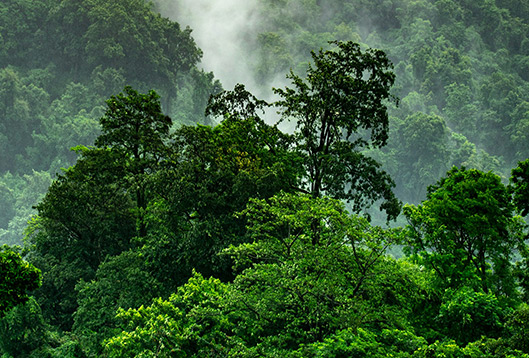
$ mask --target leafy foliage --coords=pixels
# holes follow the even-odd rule
[[[510,180],[511,184],[510,188],[513,195],[513,201],[516,206],[523,216],[527,216],[529,212],[529,159],[518,163],[518,166],[512,170],[512,175]]]
[[[396,190],[402,193],[413,202],[419,201],[423,196],[427,187],[447,171],[446,165],[449,154],[447,141],[448,133],[445,121],[442,117],[435,115],[427,115],[421,112],[416,112],[406,117],[403,122],[396,126],[393,139],[396,159],[398,163],[395,177],[397,181]]]
[[[28,298],[28,292],[37,289],[41,283],[41,271],[22,259],[20,254],[9,247],[3,246],[0,252],[0,275],[1,279],[0,284],[1,299],[0,304],[0,317],[4,316],[7,312],[18,304],[26,302]]]
[[[295,153],[300,157],[303,170],[301,184],[296,190],[318,197],[324,194],[349,201],[353,210],[359,212],[378,200],[382,200],[381,209],[386,211],[388,219],[395,219],[400,211],[400,203],[391,190],[394,184],[390,177],[380,169],[380,164],[360,151],[373,146],[377,148],[386,144],[388,133],[388,119],[386,101],[393,98],[388,91],[395,80],[390,63],[383,51],[373,50],[361,51],[359,45],[349,42],[335,42],[336,50],[313,53],[314,66],[309,66],[305,81],[292,72],[286,77],[292,80],[293,88],[273,89],[282,98],[273,105],[278,107],[283,119],[296,121],[296,129],[292,139]],[[207,113],[226,116],[254,116],[256,111],[267,106],[266,102],[258,100],[241,86],[237,86],[233,92],[224,92],[214,97]]]
[[[32,296],[24,303],[18,305],[6,314],[0,321],[0,352],[5,352],[7,357],[48,357],[47,351],[51,340],[50,327],[45,323],[39,306]]]
[[[436,184],[429,187],[426,200],[419,206],[408,205],[403,209],[410,225],[410,244],[414,252],[420,255],[423,262],[435,270],[443,286],[456,288],[473,281],[487,294],[491,288],[495,292],[509,295],[513,295],[513,285],[509,271],[511,266],[510,259],[514,249],[522,245],[522,233],[513,212],[513,207],[506,187],[501,183],[501,179],[492,173],[485,173],[472,169],[468,170],[453,168]]]
[[[390,62],[382,51],[374,50],[361,51],[360,46],[351,42],[336,42],[337,50],[313,53],[314,66],[309,65],[305,82],[298,76],[292,72],[287,76],[291,80],[294,88],[278,89],[273,90],[282,98],[276,104],[285,118],[295,120],[297,130],[295,134],[297,148],[304,160],[306,175],[310,193],[316,197],[324,194],[351,201],[353,210],[357,212],[379,198],[383,200],[381,207],[386,211],[389,219],[394,219],[400,211],[399,203],[391,191],[393,183],[387,174],[379,170],[379,164],[362,154],[361,150],[371,146],[380,147],[386,144],[388,136],[388,118],[385,100],[393,99],[389,91],[394,82],[394,76]]]
[[[150,307],[120,312],[119,317],[124,320],[124,332],[107,341],[107,353],[111,356],[132,356],[136,354],[151,354],[194,356],[210,354],[243,355],[288,355],[305,344],[311,344],[348,327],[352,329],[404,326],[406,309],[399,314],[397,307],[404,308],[420,296],[416,280],[416,272],[382,256],[385,245],[395,240],[397,233],[374,228],[369,231],[369,224],[363,219],[346,214],[340,202],[327,198],[314,199],[309,196],[280,194],[268,200],[253,200],[245,211],[254,242],[230,247],[225,253],[234,256],[239,273],[232,284],[221,284],[219,280],[205,279],[197,273],[168,300],[155,300]],[[316,218],[327,224],[322,226],[321,241],[315,245],[311,238],[312,224]],[[399,288],[379,288],[383,281],[398,282]],[[273,217],[281,218],[277,223]]]
[[[529,26],[524,1],[487,1],[477,4],[470,1],[436,0],[397,0],[372,2],[355,0],[340,1],[264,0],[254,7],[260,19],[255,36],[245,37],[243,47],[258,55],[252,67],[253,80],[265,89],[277,81],[277,75],[292,69],[298,77],[306,72],[310,60],[309,51],[317,48],[329,49],[328,40],[352,41],[364,48],[383,48],[394,65],[396,78],[393,93],[402,100],[399,109],[390,105],[390,130],[395,133],[408,116],[420,111],[429,116],[438,116],[444,119],[448,132],[463,136],[480,150],[473,159],[464,163],[466,167],[487,171],[491,170],[503,177],[508,177],[510,169],[518,162],[527,158],[527,70],[528,40],[526,31]],[[396,193],[400,200],[417,204],[423,197],[409,188],[423,188],[441,178],[448,167],[462,165],[454,156],[437,157],[439,170],[431,170],[429,159],[413,163],[405,160],[420,152],[412,138],[396,138],[390,135],[390,140],[379,161],[397,184]],[[436,143],[451,148],[449,137],[436,138]],[[417,133],[425,123],[416,120]],[[431,177],[426,184],[424,173]]]
[[[74,166],[60,173],[36,208],[39,213],[28,229],[29,260],[43,271],[43,285],[27,303],[9,310],[0,321],[0,355],[7,357],[183,356],[292,357],[351,356],[396,357],[527,357],[527,300],[529,289],[526,225],[514,212],[527,213],[525,161],[513,170],[509,190],[504,184],[509,168],[527,156],[527,6],[511,0],[477,2],[444,0],[337,1],[263,0],[256,9],[264,22],[255,26],[261,33],[255,38],[248,34],[248,51],[257,54],[255,73],[264,87],[290,68],[288,87],[275,90],[282,121],[296,121],[290,135],[264,120],[261,114],[269,105],[239,85],[223,93],[213,75],[195,68],[201,55],[188,30],[152,12],[153,5],[142,0],[25,1],[5,0],[0,6],[0,166],[0,238],[12,242],[21,240],[27,217],[54,173],[78,160]],[[379,203],[391,219],[397,215],[399,203],[392,191],[392,173],[401,199],[418,203],[427,187],[454,165],[475,169],[453,169],[429,189],[423,204],[405,206],[410,226],[405,229],[382,229],[355,214]],[[387,254],[392,244],[408,243],[410,257],[396,259]],[[220,124],[175,127],[165,112],[177,123],[212,123],[210,116],[221,117]],[[102,105],[111,93],[118,93],[128,83],[141,90],[157,88],[143,94],[129,87]],[[354,215],[336,198],[349,200]],[[209,101],[206,118],[203,111],[210,93],[219,93]],[[157,0],[158,9],[170,3]]]
[[[225,320],[217,311],[224,299],[227,289],[226,285],[221,283],[218,279],[205,279],[200,275],[195,273],[188,282],[167,300],[156,299],[150,307],[141,307],[136,310],[120,310],[117,317],[123,321],[125,330],[121,334],[106,341],[106,351],[109,357],[159,356],[160,357],[199,356],[220,354],[223,350],[221,343],[229,338],[223,332],[224,327],[228,324]]]
[[[465,344],[479,340],[482,336],[486,336],[490,338],[498,338],[502,331],[506,316],[510,313],[508,308],[504,307],[495,295],[490,293],[476,292],[472,288],[464,287],[456,291],[447,292],[448,297],[440,307],[438,319],[438,324],[447,330],[446,335],[454,339],[460,344]]]
[[[130,87],[125,87],[125,94],[111,97],[107,102],[108,109],[100,120],[102,132],[95,142],[96,146],[102,148],[109,148],[118,155],[119,165],[123,168],[124,178],[134,195],[136,211],[138,236],[143,237],[147,234],[143,217],[149,200],[146,196],[147,174],[154,172],[167,151],[167,143],[172,122],[170,118],[162,113],[159,97],[154,90],[145,95],[140,94]]]
[[[208,122],[203,116],[205,104],[210,94],[220,90],[220,85],[210,74],[196,68],[202,54],[192,38],[190,29],[181,29],[178,24],[154,12],[151,4],[143,0],[128,0],[109,2],[96,0],[68,1],[47,0],[36,3],[15,0],[3,2],[0,6],[0,42],[2,49],[0,53],[0,177],[10,174],[17,176],[32,175],[33,171],[46,172],[52,176],[74,163],[78,156],[69,148],[80,145],[91,146],[99,133],[98,120],[106,110],[102,105],[105,99],[121,90],[127,83],[141,89],[154,88],[163,95],[165,112],[178,115],[178,123]],[[21,228],[34,212],[31,208],[40,199],[28,200],[22,204],[26,210],[6,210],[0,223],[6,232],[2,237],[2,243],[22,244]],[[20,191],[37,189],[19,185],[14,195],[20,197]],[[37,193],[42,196],[47,189],[41,188]]]

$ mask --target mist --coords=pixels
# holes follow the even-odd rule
[[[254,81],[252,66],[255,56],[246,46],[255,40],[260,26],[258,5],[256,0],[225,0],[221,1],[201,0],[180,0],[161,10],[163,15],[179,23],[183,28],[188,26],[193,30],[192,35],[198,46],[203,51],[202,68],[207,71],[212,71],[216,77],[221,81],[225,89],[231,89],[238,83],[243,83],[251,92],[267,97],[272,93],[262,93],[264,88]]]

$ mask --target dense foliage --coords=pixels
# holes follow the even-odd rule
[[[248,5],[257,16],[253,17],[251,29],[255,29],[256,35],[241,37],[242,47],[254,56],[251,64],[252,80],[267,89],[292,68],[297,75],[304,75],[310,60],[309,51],[331,47],[327,42],[337,40],[358,42],[361,46],[383,49],[395,66],[395,85],[391,93],[401,99],[399,108],[390,106],[390,134],[387,147],[372,153],[396,182],[396,193],[400,200],[417,204],[424,199],[427,186],[441,178],[453,165],[493,171],[504,179],[508,179],[511,168],[529,156],[528,138],[529,82],[529,8],[526,1],[520,0],[318,0],[255,0]],[[162,13],[171,14],[171,0],[155,0]]]
[[[190,29],[181,29],[179,25],[154,12],[151,5],[143,0],[105,1],[70,1],[52,0],[38,1],[10,0],[0,3],[0,193],[0,242],[12,244],[21,244],[25,223],[34,212],[30,209],[45,192],[50,183],[49,173],[53,175],[74,163],[77,156],[69,148],[80,145],[92,145],[100,132],[98,120],[104,111],[104,101],[127,85],[146,91],[152,87],[164,96],[164,111],[182,123],[205,122],[203,111],[209,95],[220,90],[220,85],[213,80],[213,75],[196,68],[202,54],[192,39]]]
[[[529,252],[527,227],[529,175],[524,133],[526,74],[517,67],[524,59],[529,8],[517,1],[455,2],[451,0],[322,1],[262,0],[258,5],[266,21],[252,51],[269,51],[255,69],[264,82],[278,70],[286,72],[288,84],[275,90],[275,103],[258,99],[242,85],[223,92],[212,76],[195,68],[201,54],[187,30],[155,13],[144,0],[25,1],[12,0],[1,3],[0,52],[0,143],[5,146],[0,164],[0,220],[2,241],[26,231],[25,250],[4,246],[0,251],[0,357],[30,357],[502,357],[529,357]],[[384,228],[369,221],[372,216],[396,219],[402,206],[393,191],[412,204],[404,204],[405,225]],[[279,112],[279,122],[271,125],[263,117],[271,107]],[[396,247],[404,249],[402,258],[387,254]],[[386,52],[367,48],[366,42],[390,49]],[[33,204],[38,214],[26,225]],[[301,64],[313,48],[311,63]],[[167,1],[157,0],[157,9],[163,9]]]
[[[19,253],[4,245],[0,252],[0,291],[2,299],[0,302],[0,317],[2,317],[11,309],[17,305],[28,301],[27,291],[31,291],[36,289],[40,286],[41,276],[40,270],[36,268],[32,265],[24,261]]]

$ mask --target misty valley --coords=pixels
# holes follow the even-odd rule
[[[187,357],[393,357],[428,358],[529,357],[529,2],[522,0],[217,0],[3,0],[0,4],[0,358]]]

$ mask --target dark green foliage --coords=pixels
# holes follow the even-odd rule
[[[0,240],[20,241],[34,202],[39,213],[28,229],[29,260],[44,271],[44,284],[26,304],[14,307],[0,322],[0,355],[7,357],[187,356],[288,357],[527,357],[527,301],[529,289],[526,225],[514,212],[527,213],[525,161],[512,171],[510,190],[503,185],[509,168],[528,155],[527,57],[529,53],[527,9],[520,1],[421,0],[349,1],[263,0],[256,9],[259,35],[246,34],[256,77],[264,87],[290,68],[290,87],[275,90],[280,98],[275,104],[284,120],[295,120],[295,129],[288,135],[259,117],[268,106],[241,86],[211,98],[206,114],[222,118],[218,125],[172,127],[173,123],[212,123],[203,113],[209,94],[222,90],[211,74],[195,68],[201,54],[187,30],[151,11],[154,5],[142,0],[49,0],[43,1],[5,0],[0,7]],[[418,202],[427,186],[440,178],[451,165],[480,169],[453,169],[430,188],[422,205],[405,207],[411,226],[407,229],[383,229],[345,211],[343,204],[325,195],[348,200],[356,213],[373,204],[381,204],[390,218],[397,216],[399,203],[392,191],[394,176],[401,199]],[[409,243],[411,257],[397,260],[386,255],[390,244]],[[77,160],[77,164],[59,174],[43,200],[38,197],[52,178],[43,169],[55,173]],[[158,8],[180,5],[158,0]],[[402,98],[399,109],[394,104],[395,94]]]
[[[250,198],[268,198],[280,190],[291,190],[297,183],[300,169],[298,157],[289,151],[291,144],[289,136],[282,133],[276,128],[266,124],[258,117],[240,118],[236,116],[229,116],[215,127],[203,126],[190,127],[184,126],[175,132],[172,153],[159,176],[160,192],[163,202],[157,208],[167,212],[163,223],[172,230],[168,244],[178,251],[177,255],[181,264],[175,270],[185,269],[185,280],[193,268],[206,275],[214,274],[221,278],[231,277],[230,262],[215,255],[229,244],[241,243],[247,240],[245,233],[245,221],[234,217],[234,213],[243,210]],[[157,255],[168,255],[155,250]],[[170,244],[176,241],[177,245]]]
[[[447,291],[444,301],[440,308],[436,323],[443,329],[446,336],[456,340],[460,345],[479,340],[483,336],[491,338],[498,338],[502,332],[506,318],[510,312],[509,308],[502,304],[494,294],[480,292],[468,287],[463,287],[456,291]]]
[[[40,308],[36,301],[31,297],[27,302],[19,305],[5,315],[0,321],[0,352],[6,353],[11,357],[34,357],[41,356],[48,357],[44,353],[45,348],[48,346],[50,333],[49,328],[44,322]]]
[[[168,149],[167,144],[169,136],[169,130],[172,124],[171,119],[162,113],[159,97],[153,89],[146,95],[140,94],[130,87],[126,87],[125,92],[110,98],[107,102],[108,109],[100,120],[102,134],[95,140],[95,145],[100,148],[108,148],[117,156],[116,160],[123,170],[123,178],[114,178],[113,182],[121,181],[122,188],[132,193],[136,208],[134,213],[137,219],[138,236],[143,238],[147,234],[144,219],[145,211],[149,200],[147,190],[148,180],[146,176],[155,172],[162,159],[167,153]]]
[[[15,175],[31,175],[32,170],[45,171],[54,175],[75,162],[77,155],[69,149],[79,145],[92,146],[99,133],[98,120],[104,113],[104,100],[130,83],[141,89],[155,88],[164,96],[163,106],[166,114],[178,114],[177,123],[209,122],[202,114],[209,95],[220,90],[220,85],[211,74],[196,68],[202,54],[192,38],[190,29],[181,29],[178,24],[154,12],[151,4],[145,0],[102,1],[94,0],[72,1],[47,0],[34,2],[22,0],[9,0],[0,4],[0,146],[0,178],[9,172]],[[6,202],[6,225],[2,224],[1,243],[22,243],[21,227],[35,212],[30,209],[12,211]],[[22,203],[24,208],[29,208],[38,201]],[[40,190],[38,194],[42,196],[46,190]],[[21,197],[17,191],[14,196]]]
[[[513,197],[513,202],[523,216],[527,216],[529,213],[529,159],[518,163],[518,166],[512,170],[512,175],[510,179],[510,189],[512,193]]]
[[[394,80],[390,62],[382,51],[374,50],[362,51],[358,45],[351,42],[335,42],[335,51],[322,51],[313,54],[314,65],[310,65],[305,81],[292,72],[287,76],[292,82],[293,88],[273,89],[282,98],[272,105],[278,107],[283,120],[291,120],[296,122],[294,134],[289,138],[291,155],[296,160],[293,164],[301,180],[289,188],[319,197],[323,194],[348,201],[355,212],[361,212],[379,199],[381,210],[386,211],[388,220],[395,219],[400,211],[400,203],[391,190],[394,184],[388,174],[381,170],[378,162],[364,154],[362,150],[385,146],[388,136],[388,118],[386,102],[393,99],[389,92]],[[232,92],[224,92],[213,98],[208,108],[207,114],[221,115],[226,118],[237,117],[242,119],[255,118],[257,111],[270,105],[257,99],[238,84]],[[266,144],[274,156],[283,155],[274,152],[274,142]],[[271,132],[262,131],[265,136],[270,136]]]
[[[71,323],[71,316],[77,305],[74,288],[79,278],[88,281],[94,278],[95,272],[106,257],[117,255],[131,247],[133,236],[145,237],[147,233],[144,218],[147,204],[151,197],[147,195],[148,175],[156,171],[162,156],[166,153],[166,142],[171,121],[161,113],[158,97],[154,91],[143,96],[131,88],[126,88],[127,95],[121,94],[108,100],[108,110],[102,118],[102,133],[96,143],[99,147],[94,148],[78,147],[78,151],[81,156],[76,165],[67,170],[53,183],[44,199],[37,207],[40,216],[35,223],[30,238],[34,246],[33,260],[51,273],[44,283],[44,300],[53,299],[47,305],[46,315],[53,317],[54,322],[68,327]],[[56,297],[60,297],[60,308],[56,306]]]
[[[416,269],[383,257],[384,247],[398,237],[397,232],[371,227],[366,220],[346,214],[341,203],[329,198],[313,198],[307,195],[280,194],[268,200],[252,200],[245,213],[254,242],[230,247],[225,253],[235,257],[236,267],[240,273],[232,284],[223,284],[214,279],[207,280],[196,274],[167,300],[155,300],[151,306],[119,312],[120,319],[124,319],[123,332],[107,341],[106,352],[112,357],[124,357],[159,352],[163,356],[202,356],[212,354],[255,356],[288,356],[311,351],[301,347],[325,340],[330,343],[334,335],[340,336],[342,330],[347,330],[353,342],[364,333],[373,339],[375,334],[365,331],[366,327],[378,332],[380,327],[405,326],[407,306],[420,297]],[[321,220],[321,241],[316,246],[312,241],[314,220]],[[380,290],[382,282],[394,282],[397,287]],[[372,351],[354,345],[349,351]],[[399,344],[385,333],[386,340]],[[380,343],[372,342],[366,346],[375,347]]]
[[[21,255],[16,251],[7,246],[3,246],[0,250],[0,292],[1,296],[0,303],[0,318],[4,316],[7,312],[17,305],[26,302],[28,298],[28,291],[32,291],[38,288],[41,283],[41,271],[22,259]]]
[[[521,305],[513,312],[509,316],[507,321],[505,325],[508,332],[508,341],[511,346],[516,349],[520,350],[525,353],[529,353],[529,307],[526,303]]]
[[[520,253],[521,259],[517,262],[514,270],[513,275],[516,279],[519,286],[521,290],[521,298],[525,303],[529,303],[529,248],[526,244],[526,246],[520,249]]]
[[[45,317],[66,330],[72,326],[75,311],[75,332],[82,335],[88,350],[98,352],[101,340],[113,335],[115,324],[112,313],[119,307],[135,307],[157,294],[168,294],[188,279],[193,268],[225,278],[231,277],[229,260],[216,258],[217,253],[230,244],[245,241],[245,221],[232,216],[244,208],[250,197],[269,197],[279,190],[293,186],[297,179],[297,167],[289,160],[296,155],[288,153],[290,138],[257,117],[244,120],[228,118],[216,127],[182,127],[169,139],[170,119],[162,114],[156,93],[140,94],[131,88],[126,88],[126,93],[110,98],[107,111],[101,120],[102,132],[96,141],[97,148],[77,147],[80,158],[74,166],[67,170],[53,183],[44,199],[37,207],[39,216],[32,225],[29,237],[33,246],[32,260],[46,271],[44,285],[38,295]],[[114,286],[117,272],[121,272],[126,276],[117,279],[132,291],[107,289]],[[145,291],[131,283],[136,280],[146,281]],[[93,319],[95,306],[103,302],[97,319]],[[86,283],[78,286],[79,279]],[[158,291],[152,286],[160,285]]]
[[[171,119],[162,113],[159,97],[154,90],[146,94],[140,94],[130,87],[126,87],[124,92],[107,100],[108,109],[100,120],[101,132],[94,144],[99,147],[110,147],[124,153],[132,158],[140,168],[135,170],[144,172],[148,167],[149,162],[155,160],[164,154],[164,148],[172,123]]]
[[[387,100],[394,100],[389,91],[395,79],[390,62],[383,51],[371,50],[361,51],[360,45],[350,42],[337,42],[335,51],[322,51],[312,54],[314,65],[309,65],[305,81],[292,72],[287,76],[292,82],[293,88],[279,89],[273,90],[282,98],[275,105],[279,107],[284,119],[296,121],[296,147],[304,161],[305,175],[309,184],[306,190],[316,197],[324,194],[351,202],[353,211],[358,212],[377,200],[382,200],[381,209],[386,211],[388,219],[395,219],[400,211],[400,204],[391,191],[394,184],[388,175],[380,169],[380,165],[360,151],[371,147],[378,148],[383,146],[387,143],[389,122],[386,105]]]
[[[393,138],[395,151],[395,158],[398,163],[395,175],[397,182],[396,191],[408,198],[413,202],[419,201],[425,193],[427,187],[448,170],[446,166],[448,155],[447,141],[448,131],[444,119],[435,115],[427,115],[421,112],[416,112],[408,117],[396,127]]]
[[[116,313],[119,308],[125,309],[138,307],[160,295],[162,285],[153,278],[142,251],[129,250],[109,259],[101,264],[94,279],[89,282],[82,281],[76,285],[79,306],[75,313],[74,319],[73,332],[79,339],[84,351],[91,356],[99,356],[103,348],[102,341],[121,332],[117,327]]]

